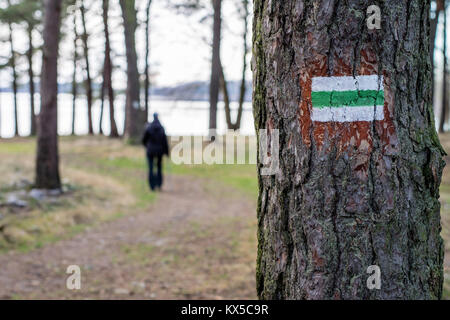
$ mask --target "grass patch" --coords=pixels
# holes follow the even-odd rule
[[[183,175],[190,175],[202,178],[211,179],[215,181],[220,182],[237,189],[243,192],[247,195],[255,199],[258,194],[258,185],[256,173],[256,165],[216,165],[218,164],[210,165],[176,165],[171,162],[167,163],[167,172],[172,174]]]

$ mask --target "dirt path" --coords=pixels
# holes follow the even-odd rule
[[[185,177],[167,177],[165,190],[158,195],[158,200],[145,212],[131,216],[125,216],[116,220],[93,227],[69,240],[63,240],[28,253],[13,252],[0,256],[0,299],[6,299],[85,299],[220,299],[255,298],[254,267],[256,251],[256,242],[254,233],[256,221],[254,204],[248,198],[229,188],[215,185],[210,181]],[[66,285],[66,268],[70,265],[78,265],[81,269],[81,290],[67,290]]]

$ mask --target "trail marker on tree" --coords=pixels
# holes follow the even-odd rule
[[[313,111],[311,117],[313,121],[324,122],[344,122],[365,121],[384,120],[384,93],[383,78],[376,75],[371,76],[345,77],[315,77],[312,81],[312,101]]]

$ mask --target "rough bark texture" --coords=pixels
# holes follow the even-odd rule
[[[221,26],[222,22],[221,15],[222,0],[213,0],[214,17],[213,18],[213,36],[212,59],[212,63],[210,85],[210,113],[209,128],[214,132],[217,128],[217,107],[219,95],[221,66],[220,63],[220,54],[221,32]]]
[[[82,38],[83,44],[85,64],[86,76],[85,83],[85,87],[87,100],[88,122],[88,132],[90,135],[94,135],[93,124],[92,109],[93,99],[92,78],[91,78],[89,58],[89,53],[88,38],[89,38],[87,30],[85,12],[85,8],[82,0],[80,8],[83,31],[81,38]]]
[[[135,3],[135,0],[120,0],[120,4],[122,9],[122,13],[124,22],[125,40],[127,64],[127,79],[126,102],[126,110],[125,137],[131,144],[139,143],[141,138],[146,120],[144,112],[141,108],[140,101],[140,93],[139,74],[137,66],[137,58],[135,42],[135,33],[137,26]]]
[[[58,141],[57,130],[57,95],[58,91],[57,84],[57,68],[60,28],[61,0],[46,0],[44,7],[45,12],[43,38],[44,39],[43,50],[43,56],[41,78],[41,109],[38,120],[37,156],[36,167],[36,187],[44,189],[55,189],[61,187],[59,171]]]
[[[258,233],[257,290],[261,299],[436,299],[441,297],[443,277],[443,242],[441,238],[439,188],[443,166],[443,152],[434,128],[431,91],[429,0],[370,1],[366,0],[325,0],[321,1],[293,0],[278,1],[256,0],[254,4],[254,113],[256,129],[280,129],[279,172],[273,176],[259,176]],[[369,75],[383,75],[385,88],[384,121],[341,123],[320,123],[311,121],[311,77],[318,76]],[[369,31],[366,25],[366,12],[368,5],[379,5],[382,12],[382,29]],[[381,269],[381,290],[369,290],[366,285],[369,265],[378,265]]]

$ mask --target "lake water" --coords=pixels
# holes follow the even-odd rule
[[[209,103],[204,101],[172,101],[153,99],[150,103],[150,113],[158,112],[161,121],[165,127],[168,135],[174,136],[191,135],[207,135],[209,123]],[[13,99],[12,93],[0,93],[0,138],[11,138],[14,134]],[[60,135],[67,135],[71,134],[72,114],[72,96],[68,94],[58,94],[58,131]],[[18,102],[19,135],[26,136],[30,133],[30,114],[29,93],[18,93]],[[84,135],[88,133],[87,112],[86,100],[82,96],[77,100],[75,134]],[[255,135],[254,124],[251,103],[245,103],[241,126],[241,135]],[[115,102],[115,116],[119,132],[123,132],[124,113],[125,95],[117,95]],[[223,103],[219,103],[218,118],[218,132],[222,134],[226,132],[226,124]],[[98,133],[100,112],[100,101],[95,101],[93,108],[93,119],[94,131]],[[103,129],[106,134],[110,132],[109,119],[109,106],[106,100],[103,122]],[[35,98],[37,108],[39,112],[40,97],[36,93]],[[232,113],[232,120],[236,115],[236,109]],[[232,107],[237,108],[236,103]]]

